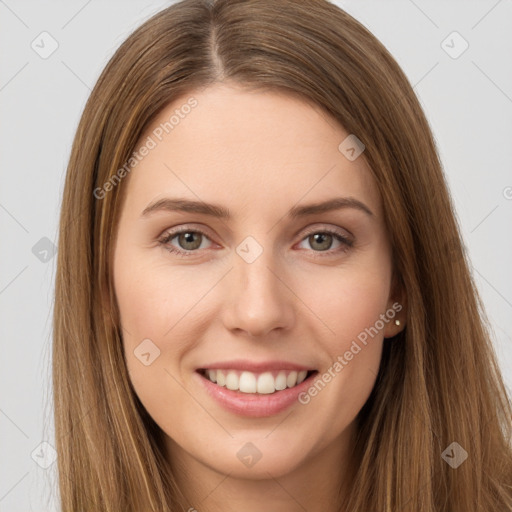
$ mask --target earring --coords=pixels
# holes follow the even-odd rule
[[[398,319],[395,320],[395,325],[398,326],[402,325],[401,324],[400,320]]]

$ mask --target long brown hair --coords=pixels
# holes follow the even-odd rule
[[[142,25],[120,47],[106,67],[91,94],[78,127],[67,172],[61,212],[54,317],[53,372],[56,438],[62,511],[180,510],[182,500],[163,451],[162,433],[144,409],[131,386],[122,351],[121,330],[112,283],[112,248],[127,178],[121,180],[99,200],[93,192],[110,180],[129,160],[143,131],[165,105],[177,98],[219,81],[231,81],[251,88],[286,91],[318,105],[367,146],[364,153],[380,190],[393,251],[395,272],[407,296],[406,329],[391,341],[385,340],[381,366],[373,392],[359,415],[353,479],[345,504],[345,511],[500,512],[512,509],[512,409],[496,359],[483,309],[472,279],[432,134],[412,87],[385,47],[356,20],[326,0],[184,0],[163,10]],[[468,458],[456,469],[446,462],[445,450],[455,442],[467,452]]]

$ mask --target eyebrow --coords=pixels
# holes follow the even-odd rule
[[[204,202],[185,199],[162,198],[148,205],[141,214],[141,217],[146,217],[156,212],[160,211],[196,213],[210,216],[221,219],[230,219],[232,216],[230,211],[222,206]],[[293,206],[288,213],[289,218],[294,219],[327,212],[349,208],[358,210],[363,212],[369,216],[373,216],[373,212],[363,202],[351,197],[340,197],[330,199],[326,201],[300,206]]]

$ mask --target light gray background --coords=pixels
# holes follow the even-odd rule
[[[0,0],[0,155],[1,161],[0,214],[1,246],[0,283],[1,338],[0,373],[0,511],[56,511],[55,490],[56,463],[52,464],[53,448],[40,442],[53,443],[51,404],[44,406],[50,393],[51,320],[55,259],[40,249],[48,249],[48,241],[39,242],[44,236],[57,244],[57,220],[66,165],[79,117],[96,78],[116,48],[138,25],[170,2],[145,0],[119,1],[28,1]],[[512,1],[348,0],[336,2],[371,30],[391,51],[414,85],[434,131],[473,266],[474,275],[495,333],[495,345],[509,391],[512,387],[512,241],[511,236],[512,205]],[[50,49],[51,39],[39,35],[46,30],[60,45],[54,53],[44,60],[31,46],[33,40],[41,52]],[[447,36],[456,30],[470,47],[457,58],[451,58],[464,47],[459,36]]]

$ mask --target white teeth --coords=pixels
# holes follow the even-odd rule
[[[287,379],[286,374],[284,371],[280,371],[275,380],[275,389],[278,390],[282,390],[286,389],[287,385]]]
[[[220,386],[224,386],[226,382],[225,377],[224,371],[222,370],[217,370],[217,376],[216,374],[217,380],[217,384]]]
[[[289,373],[287,377],[287,387],[291,388],[292,387],[296,385],[297,381],[297,375],[298,375],[296,371],[293,371]]]
[[[239,386],[239,380],[238,376],[235,372],[231,371],[229,371],[226,377],[226,387],[231,390],[238,390]]]
[[[298,372],[297,380],[297,384],[299,384],[304,381],[307,375],[307,371],[302,371]]]
[[[246,371],[211,369],[207,369],[204,374],[210,381],[234,391],[238,390],[245,393],[271,394],[275,392],[294,387],[304,381],[307,375],[307,371],[287,371],[283,370],[279,371],[275,377],[273,372],[264,372],[260,374],[256,374],[252,372]]]
[[[261,394],[270,394],[275,392],[275,383],[274,378],[270,372],[266,372],[259,375],[257,383],[257,392]]]
[[[257,383],[256,378],[254,374],[250,372],[245,371],[240,375],[239,384],[239,391],[247,393],[255,393],[257,389]]]

